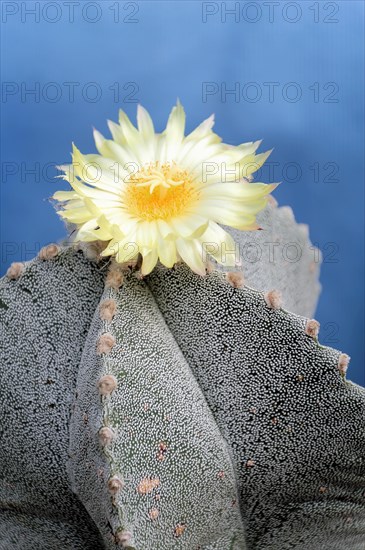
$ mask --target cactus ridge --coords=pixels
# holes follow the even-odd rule
[[[0,316],[2,331],[1,403],[0,492],[0,550],[39,548],[43,550],[73,549],[96,550],[100,548],[226,550],[362,550],[365,537],[365,390],[345,379],[349,356],[318,344],[319,324],[311,318],[318,293],[317,268],[311,269],[308,238],[284,208],[266,211],[278,235],[283,224],[298,237],[306,250],[302,265],[282,268],[281,260],[265,275],[265,261],[244,270],[248,285],[257,276],[259,290],[244,285],[241,274],[228,275],[210,268],[205,278],[195,275],[182,263],[169,270],[159,265],[149,276],[142,280],[137,268],[121,269],[112,264],[110,269],[93,254],[91,262],[74,250],[51,245],[32,262],[12,265],[0,286]],[[282,309],[289,303],[296,313]]]
[[[219,427],[231,449],[237,475],[242,515],[245,519],[248,548],[263,549],[300,548],[301,536],[305,542],[305,548],[345,548],[350,520],[352,524],[352,536],[359,549],[365,538],[365,389],[347,381],[340,366],[342,354],[336,350],[320,345],[317,338],[306,334],[308,319],[268,305],[263,293],[247,287],[241,289],[232,287],[221,273],[214,272],[205,278],[198,278],[182,265],[172,271],[159,266],[148,278],[148,284],[164,318],[202,389]],[[305,514],[300,524],[300,509],[311,514],[311,530],[307,537],[302,536],[308,529]],[[262,537],[266,531],[277,533],[275,540]],[[336,520],[339,527],[331,533],[329,526]],[[330,516],[327,524],[322,519],[327,508]],[[338,535],[342,528],[344,539]]]
[[[321,288],[318,278],[322,259],[321,252],[310,242],[307,225],[296,223],[292,209],[287,206],[278,207],[273,204],[269,204],[266,208],[258,214],[258,223],[262,227],[262,231],[241,231],[226,227],[225,229],[234,237],[240,257],[246,285],[265,292],[274,289],[282,294],[283,305],[288,311],[311,318],[314,314]]]
[[[104,534],[108,547],[113,548],[118,534],[124,534],[129,547],[170,549],[175,548],[245,548],[242,523],[239,511],[235,476],[229,451],[219,431],[203,395],[182,354],[166,325],[145,282],[131,274],[124,276],[124,283],[120,290],[106,289],[94,318],[81,363],[77,387],[78,396],[71,424],[71,468],[74,476],[74,489],[88,505],[88,511],[101,528],[107,523],[112,529]],[[98,343],[106,334],[113,335],[115,343],[109,351],[97,356]],[[113,320],[100,320],[100,313],[111,300],[116,304]],[[100,429],[110,429],[113,438],[104,445],[98,439]],[[100,389],[110,380],[115,382],[100,396]],[[92,464],[92,468],[85,470],[85,453],[87,463]]]
[[[47,546],[52,534],[61,541],[70,533],[69,548],[102,548],[100,535],[79,499],[71,491],[67,476],[66,464],[68,459],[69,421],[71,404],[73,399],[79,362],[91,319],[103,290],[103,274],[97,266],[87,261],[81,253],[66,248],[56,259],[45,261],[37,258],[25,264],[18,279],[5,277],[1,280],[0,291],[3,306],[0,310],[1,341],[0,399],[0,473],[0,546],[1,550],[34,548],[43,528],[45,539],[42,548],[62,548],[61,542]],[[19,518],[13,530],[9,531],[15,510]],[[30,540],[27,544],[24,532]],[[17,541],[12,547],[10,540]],[[70,525],[77,526],[72,531]]]

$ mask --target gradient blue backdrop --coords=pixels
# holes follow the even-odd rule
[[[106,118],[116,119],[119,106],[134,118],[137,100],[149,109],[160,131],[169,111],[178,96],[187,110],[189,130],[212,112],[216,113],[216,131],[232,144],[263,138],[265,149],[275,147],[270,161],[278,163],[272,175],[263,169],[261,180],[284,180],[276,194],[279,203],[291,205],[298,221],[310,224],[311,239],[325,252],[321,280],[323,286],[317,316],[322,325],[322,341],[352,355],[350,377],[360,383],[364,382],[363,355],[363,163],[364,137],[362,96],[364,91],[363,72],[363,2],[240,2],[236,15],[225,14],[221,2],[89,2],[73,2],[74,16],[70,14],[71,6],[63,2],[10,2],[2,1],[2,77],[3,81],[2,110],[2,273],[11,261],[31,258],[39,246],[63,237],[64,230],[47,199],[61,184],[51,178],[57,173],[46,165],[69,161],[72,140],[85,152],[93,152],[92,125],[106,133]],[[228,90],[237,86],[241,96],[224,95],[224,85]],[[70,99],[67,82],[75,82],[74,99]],[[213,93],[203,98],[202,89],[207,81]],[[24,93],[37,85],[39,89],[37,96]],[[27,173],[28,169],[39,168],[40,175]],[[236,2],[225,2],[226,9],[235,8]],[[269,82],[275,83],[273,96],[269,94]],[[294,102],[298,89],[302,95]]]

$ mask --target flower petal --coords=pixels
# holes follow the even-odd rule
[[[177,251],[184,262],[196,273],[200,275],[204,276],[206,272],[206,268],[205,264],[203,260],[203,251],[201,243],[195,239],[191,240],[186,240],[181,238],[177,238],[176,243]]]
[[[161,162],[170,162],[176,159],[178,151],[184,138],[185,124],[185,113],[183,108],[179,101],[173,108],[169,116],[166,128],[163,133],[164,137],[160,153],[160,158]]]
[[[249,201],[250,200],[255,200],[271,193],[279,184],[266,184],[258,182],[253,182],[249,183],[244,181],[238,182],[222,183],[206,186],[200,190],[201,200],[208,199],[222,200],[223,201],[229,199]]]
[[[60,202],[67,201],[78,198],[79,195],[74,191],[58,191],[53,194],[52,198]]]
[[[94,218],[89,209],[85,207],[78,208],[58,211],[60,217],[72,223],[78,224],[82,224]]]
[[[120,163],[124,170],[127,164],[131,163],[138,164],[139,160],[135,152],[135,148],[125,145],[123,146],[116,142],[112,140],[107,140],[101,133],[94,129],[94,138],[96,147],[99,152],[102,156],[107,157],[111,160],[111,165],[113,165],[113,161]]]
[[[162,264],[169,268],[173,267],[173,266],[177,261],[177,255],[176,246],[174,240],[170,239],[164,239],[160,238],[158,242],[157,249],[158,255],[160,260]]]
[[[186,142],[193,141],[198,141],[213,133],[212,130],[213,125],[214,127],[215,118],[213,113],[211,116],[206,119],[191,132],[185,139]]]
[[[149,114],[146,109],[144,109],[141,105],[137,105],[137,121],[139,133],[146,143],[149,141],[153,141],[155,134],[153,122]]]
[[[239,260],[239,248],[231,235],[224,230],[224,229],[214,222],[210,222],[208,227],[204,234],[199,239],[205,252],[215,258],[219,263],[228,267],[232,267],[236,265]]]
[[[113,238],[112,234],[98,225],[98,221],[96,219],[92,219],[81,226],[74,236],[75,241],[90,242],[97,240],[107,241]]]
[[[143,259],[142,263],[141,270],[142,275],[147,275],[153,270],[157,263],[158,259],[158,254],[157,249],[149,250],[142,249],[141,252]]]
[[[185,114],[179,100],[170,115],[163,134],[156,134],[151,117],[142,106],[137,108],[137,129],[122,110],[119,115],[119,124],[108,122],[113,139],[106,139],[97,131],[93,132],[99,154],[83,155],[74,145],[71,164],[60,167],[63,173],[60,177],[70,183],[73,191],[58,191],[52,197],[60,203],[59,215],[77,226],[75,238],[83,241],[102,240],[107,244],[102,256],[114,255],[117,262],[125,262],[142,254],[142,274],[148,274],[159,260],[168,267],[172,267],[178,258],[182,258],[197,274],[205,275],[204,243],[213,243],[211,254],[217,261],[227,264],[227,256],[234,254],[235,244],[232,238],[218,223],[250,231],[257,228],[256,215],[266,204],[268,194],[277,186],[258,183],[249,183],[245,180],[264,163],[270,152],[255,154],[260,142],[250,142],[235,146],[222,143],[220,137],[213,132],[214,116],[209,117],[185,138]]]
[[[169,220],[169,224],[173,227],[176,234],[184,238],[194,238],[198,237],[203,234],[207,227],[209,222],[207,218],[195,213],[188,213],[183,217],[177,218],[173,218]]]

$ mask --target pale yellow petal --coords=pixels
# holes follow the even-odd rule
[[[185,112],[179,100],[173,108],[169,116],[165,131],[166,136],[168,137],[169,141],[175,141],[180,142],[184,139],[185,123],[185,118],[186,120]]]
[[[176,234],[184,238],[195,238],[201,236],[207,228],[209,221],[206,217],[200,215],[195,213],[187,213],[184,217],[178,218],[173,218],[168,222],[173,228]]]
[[[83,155],[74,145],[71,165],[61,166],[62,178],[70,183],[72,191],[57,191],[53,198],[61,203],[59,216],[76,225],[75,239],[87,242],[98,240],[106,241],[103,256],[114,256],[117,262],[125,262],[142,254],[142,274],[149,274],[159,261],[170,269],[179,258],[183,260],[198,274],[205,275],[204,245],[208,242],[214,246],[210,252],[215,259],[228,266],[227,256],[234,254],[235,243],[232,238],[219,224],[246,230],[257,229],[256,215],[267,204],[267,196],[277,186],[246,182],[246,178],[261,166],[271,152],[255,155],[259,142],[250,142],[235,146],[222,143],[221,138],[212,131],[214,116],[207,119],[185,137],[185,112],[178,101],[169,117],[166,128],[162,134],[156,134],[151,117],[142,106],[137,108],[137,129],[124,112],[120,111],[119,124],[108,122],[113,139],[105,139],[99,131],[94,132],[96,146],[99,154]]]
[[[138,105],[137,110],[137,119],[138,129],[146,144],[149,140],[153,141],[155,133],[154,128],[153,122],[147,110],[140,105]]]
[[[159,233],[163,239],[172,238],[170,237],[174,235],[174,231],[170,224],[165,221],[166,220],[159,219],[157,221],[156,219],[157,226]]]
[[[157,249],[158,255],[160,260],[162,264],[169,268],[171,268],[177,261],[177,256],[176,247],[175,243],[173,239],[162,239],[160,238],[158,242]]]
[[[92,219],[81,226],[77,232],[74,237],[75,241],[91,242],[97,240],[101,240],[106,241],[112,239],[112,234],[106,230],[99,226],[98,220]]]
[[[185,167],[192,172],[198,168],[199,172],[201,172],[201,165],[206,159],[215,154],[217,154],[221,147],[220,138],[216,134],[212,133],[197,141],[190,140],[188,141],[184,140],[179,148],[176,152],[176,162],[180,165]]]
[[[142,249],[141,252],[143,259],[142,263],[141,270],[142,275],[147,275],[153,270],[157,263],[158,259],[158,254],[157,249],[152,249],[154,250],[147,251],[144,249]]]
[[[136,234],[138,243],[143,247],[149,249],[157,246],[158,238],[159,234],[157,224],[155,220],[149,222],[147,221],[141,221],[137,223],[136,228]]]
[[[134,259],[138,254],[140,250],[136,239],[133,233],[125,238],[119,239],[113,238],[108,245],[101,254],[103,256],[115,256],[117,262],[122,263]]]
[[[255,226],[255,215],[249,213],[245,214],[242,208],[233,204],[230,209],[226,207],[222,208],[220,201],[211,201],[205,203],[202,211],[210,220],[239,229],[246,229],[253,226],[257,227],[257,223]]]
[[[137,149],[138,153],[138,158],[142,164],[149,164],[156,160],[156,151],[157,141],[153,123],[148,111],[138,104],[137,111],[137,120],[140,139],[140,144]]]
[[[120,145],[123,146],[127,145],[127,141],[125,137],[122,129],[120,125],[115,123],[115,122],[109,120],[107,121],[108,127],[112,135],[114,141]]]
[[[212,114],[194,129],[191,133],[186,136],[185,140],[186,142],[193,141],[198,141],[213,133],[212,128],[214,125],[215,119],[214,114]]]
[[[215,222],[210,222],[208,227],[204,234],[200,237],[200,241],[207,256],[210,255],[215,258],[217,262],[228,267],[233,267],[240,261],[240,252],[239,247],[235,242],[232,236]]]
[[[100,154],[111,159],[111,166],[113,165],[113,161],[119,163],[125,171],[127,165],[131,163],[139,164],[139,160],[133,148],[129,146],[125,145],[123,146],[116,142],[112,140],[108,140],[104,138],[101,133],[94,129],[94,136],[96,147]]]
[[[67,201],[74,199],[75,199],[79,196],[78,195],[75,191],[58,191],[53,194],[52,198],[60,202]]]
[[[83,208],[78,208],[58,211],[60,217],[70,222],[77,224],[82,224],[88,221],[94,217],[87,207],[81,207]]]
[[[246,156],[253,154],[261,142],[260,141],[241,144],[240,146],[232,146],[215,142],[211,143],[207,143],[207,138],[201,140],[182,157],[179,158],[183,164],[193,170],[199,169],[203,165],[207,165],[216,169],[214,174],[217,174],[217,178],[233,169],[236,163],[239,166],[240,161]],[[218,179],[215,181],[223,181]]]
[[[116,257],[117,262],[122,263],[135,259],[138,255],[140,251],[138,244],[132,237],[123,243],[119,243],[117,250]]]
[[[174,106],[169,117],[165,131],[163,132],[164,136],[164,140],[162,143],[160,154],[160,158],[162,162],[171,162],[177,158],[177,154],[181,146],[182,140],[184,139],[185,123],[185,113],[183,108],[179,101],[178,101],[176,106]]]
[[[267,151],[267,152],[256,155],[253,154],[245,156],[239,163],[240,165],[240,171],[241,177],[245,177],[245,178],[249,176],[258,170],[264,163],[269,156],[271,154],[272,150]]]
[[[200,190],[201,202],[205,201],[205,199],[212,199],[224,201],[229,199],[249,201],[265,196],[272,192],[279,184],[266,184],[258,182],[253,182],[249,183],[244,181],[239,182],[221,183],[206,186]]]
[[[204,252],[202,246],[200,242],[196,240],[186,240],[179,237],[176,241],[176,247],[179,254],[183,261],[196,273],[200,275],[204,276],[206,272],[206,268],[205,263],[203,260]]]
[[[125,139],[127,143],[133,143],[137,140],[138,142],[139,137],[139,133],[136,127],[132,123],[127,115],[124,111],[120,109],[119,112],[119,123]]]
[[[118,250],[118,244],[119,240],[115,238],[113,238],[108,244],[106,248],[101,252],[101,256],[103,257],[114,256],[117,254]]]

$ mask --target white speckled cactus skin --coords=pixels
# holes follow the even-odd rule
[[[311,244],[308,235],[308,225],[295,223],[293,212],[290,207],[277,207],[271,203],[258,216],[258,221],[263,231],[245,232],[226,227],[225,229],[230,232],[238,244],[245,277],[245,281],[248,286],[264,291],[275,289],[282,293],[283,307],[289,311],[309,318],[314,315],[321,287],[318,280],[321,260],[321,252]]]
[[[102,548],[99,533],[75,495],[71,491],[67,477],[66,464],[68,457],[70,407],[73,400],[78,366],[91,319],[103,289],[103,276],[95,266],[86,260],[82,254],[69,249],[56,258],[46,261],[36,259],[28,263],[17,281],[6,277],[1,280],[0,296],[1,344],[0,390],[0,522],[0,550],[17,549],[50,548],[60,550],[65,548],[86,549]]]
[[[317,324],[280,308],[279,296],[242,286],[240,276],[228,277],[214,270],[201,279],[181,263],[171,270],[160,267],[142,281],[133,269],[125,273],[121,287],[103,289],[107,265],[86,260],[80,252],[51,250],[24,266],[15,266],[2,281],[0,291],[0,317],[2,325],[0,427],[0,550],[73,550],[130,549],[243,550],[363,550],[365,538],[365,390],[344,379],[346,357],[317,343]],[[318,293],[317,266],[312,270],[310,256],[305,251],[300,268],[290,263],[283,277],[281,260],[265,272],[262,262],[245,268],[246,281],[264,291],[282,285],[284,304],[311,317]],[[299,239],[301,232],[282,210],[270,208],[261,216],[282,240],[288,231]],[[293,297],[294,281],[304,296]],[[305,236],[302,250],[311,247]],[[249,237],[242,233],[241,244]]]
[[[170,550],[176,548],[245,549],[242,521],[240,516],[235,475],[228,448],[219,430],[202,392],[145,283],[132,275],[126,277],[120,290],[107,289],[100,304],[111,299],[116,302],[116,312],[112,321],[102,321],[97,310],[86,344],[78,375],[76,405],[71,422],[71,453],[70,468],[74,489],[101,530],[105,529],[105,540],[108,548],[114,548],[114,540],[110,538],[111,532],[104,527],[111,524],[113,533],[130,533],[129,545],[138,549],[155,548]],[[96,356],[95,349],[102,334],[112,334],[116,341],[109,352]],[[99,442],[98,433],[103,426],[112,430],[112,441],[102,449]],[[121,480],[121,489],[114,495],[108,495],[108,480],[114,476]],[[98,380],[111,383],[113,390],[102,396],[100,406],[96,407],[99,400]],[[85,462],[91,467],[85,469]]]
[[[263,293],[248,288],[234,289],[217,271],[202,279],[197,277],[182,265],[175,270],[157,269],[148,278],[148,285],[168,326],[200,385],[221,431],[231,448],[237,476],[242,516],[245,520],[247,546],[256,550],[281,550],[293,548],[303,550],[360,550],[365,547],[365,390],[345,380],[339,369],[340,352],[323,346],[306,334],[306,319],[283,310],[268,307]]]

